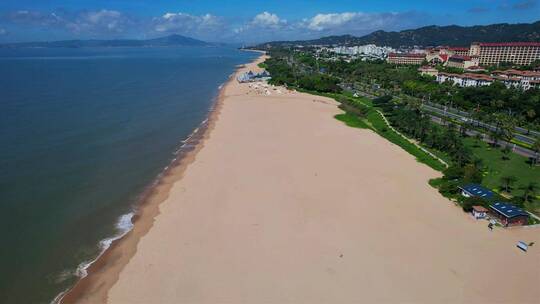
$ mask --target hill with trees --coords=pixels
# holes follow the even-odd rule
[[[349,35],[335,36],[330,36],[312,40],[294,41],[279,41],[260,44],[256,48],[266,49],[274,47],[288,47],[298,45],[304,46],[323,45],[356,45],[373,44],[383,46],[399,47],[448,45],[455,46],[468,46],[473,42],[515,42],[519,41],[530,42],[540,42],[540,21],[532,23],[509,24],[505,23],[488,25],[466,26],[451,25],[449,26],[438,26],[434,25],[395,32],[377,31],[361,37],[357,37]]]
[[[100,40],[67,40],[57,41],[35,42],[12,43],[0,45],[0,47],[16,48],[35,47],[64,47],[71,48],[94,47],[140,47],[163,46],[208,46],[213,44],[207,42],[180,35],[169,35],[169,36],[151,39],[142,40],[128,39]]]

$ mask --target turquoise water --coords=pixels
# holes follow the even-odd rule
[[[179,48],[32,49],[0,49],[0,226],[3,237],[0,253],[0,294],[2,303],[48,303],[77,280],[84,272],[81,263],[93,260],[107,244],[103,240],[117,236],[131,227],[129,215],[136,201],[171,161],[184,140],[206,117],[221,84],[225,82],[236,65],[249,61],[257,55],[228,48],[183,47]]]

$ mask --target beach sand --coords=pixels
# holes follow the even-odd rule
[[[347,127],[332,117],[341,112],[332,99],[294,92],[264,88],[231,80],[223,89],[218,107],[201,142],[164,180],[141,210],[134,228],[123,240],[114,245],[65,299],[66,303],[249,303],[538,303],[540,296],[540,230],[536,228],[496,229],[490,232],[486,222],[474,220],[428,185],[428,180],[441,174],[415,160],[411,155],[370,131]],[[520,240],[538,243],[527,254],[516,248],[515,243]],[[242,69],[257,69],[255,61]]]

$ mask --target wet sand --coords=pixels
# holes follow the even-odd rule
[[[341,112],[332,99],[278,89],[238,83],[232,79],[223,89],[218,106],[201,141],[160,184],[143,207],[133,230],[124,239],[113,246],[90,273],[65,299],[66,303],[402,303],[537,303],[540,298],[540,247],[533,246],[527,254],[518,250],[514,244],[520,240],[540,244],[540,229],[528,228],[488,231],[486,221],[476,221],[437,193],[426,181],[440,174],[417,161],[409,154],[370,131],[347,127],[332,117]],[[256,61],[242,69],[256,69]]]

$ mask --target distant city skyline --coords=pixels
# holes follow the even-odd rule
[[[311,0],[268,1],[256,0],[248,1],[230,0],[225,2],[204,0],[196,1],[185,1],[143,0],[139,1],[119,0],[112,1],[100,0],[63,1],[57,0],[42,1],[18,0],[5,0],[0,3],[0,42],[12,42],[75,39],[106,39],[131,38],[140,39],[179,34],[203,40],[219,42],[253,43],[274,40],[308,39],[331,35],[350,34],[360,36],[378,30],[392,31],[415,28],[428,25],[447,25],[454,24],[466,26],[499,23],[529,23],[540,19],[540,0],[489,0],[453,1],[447,5],[421,0],[398,3],[394,1],[364,1],[342,0],[329,1]]]

